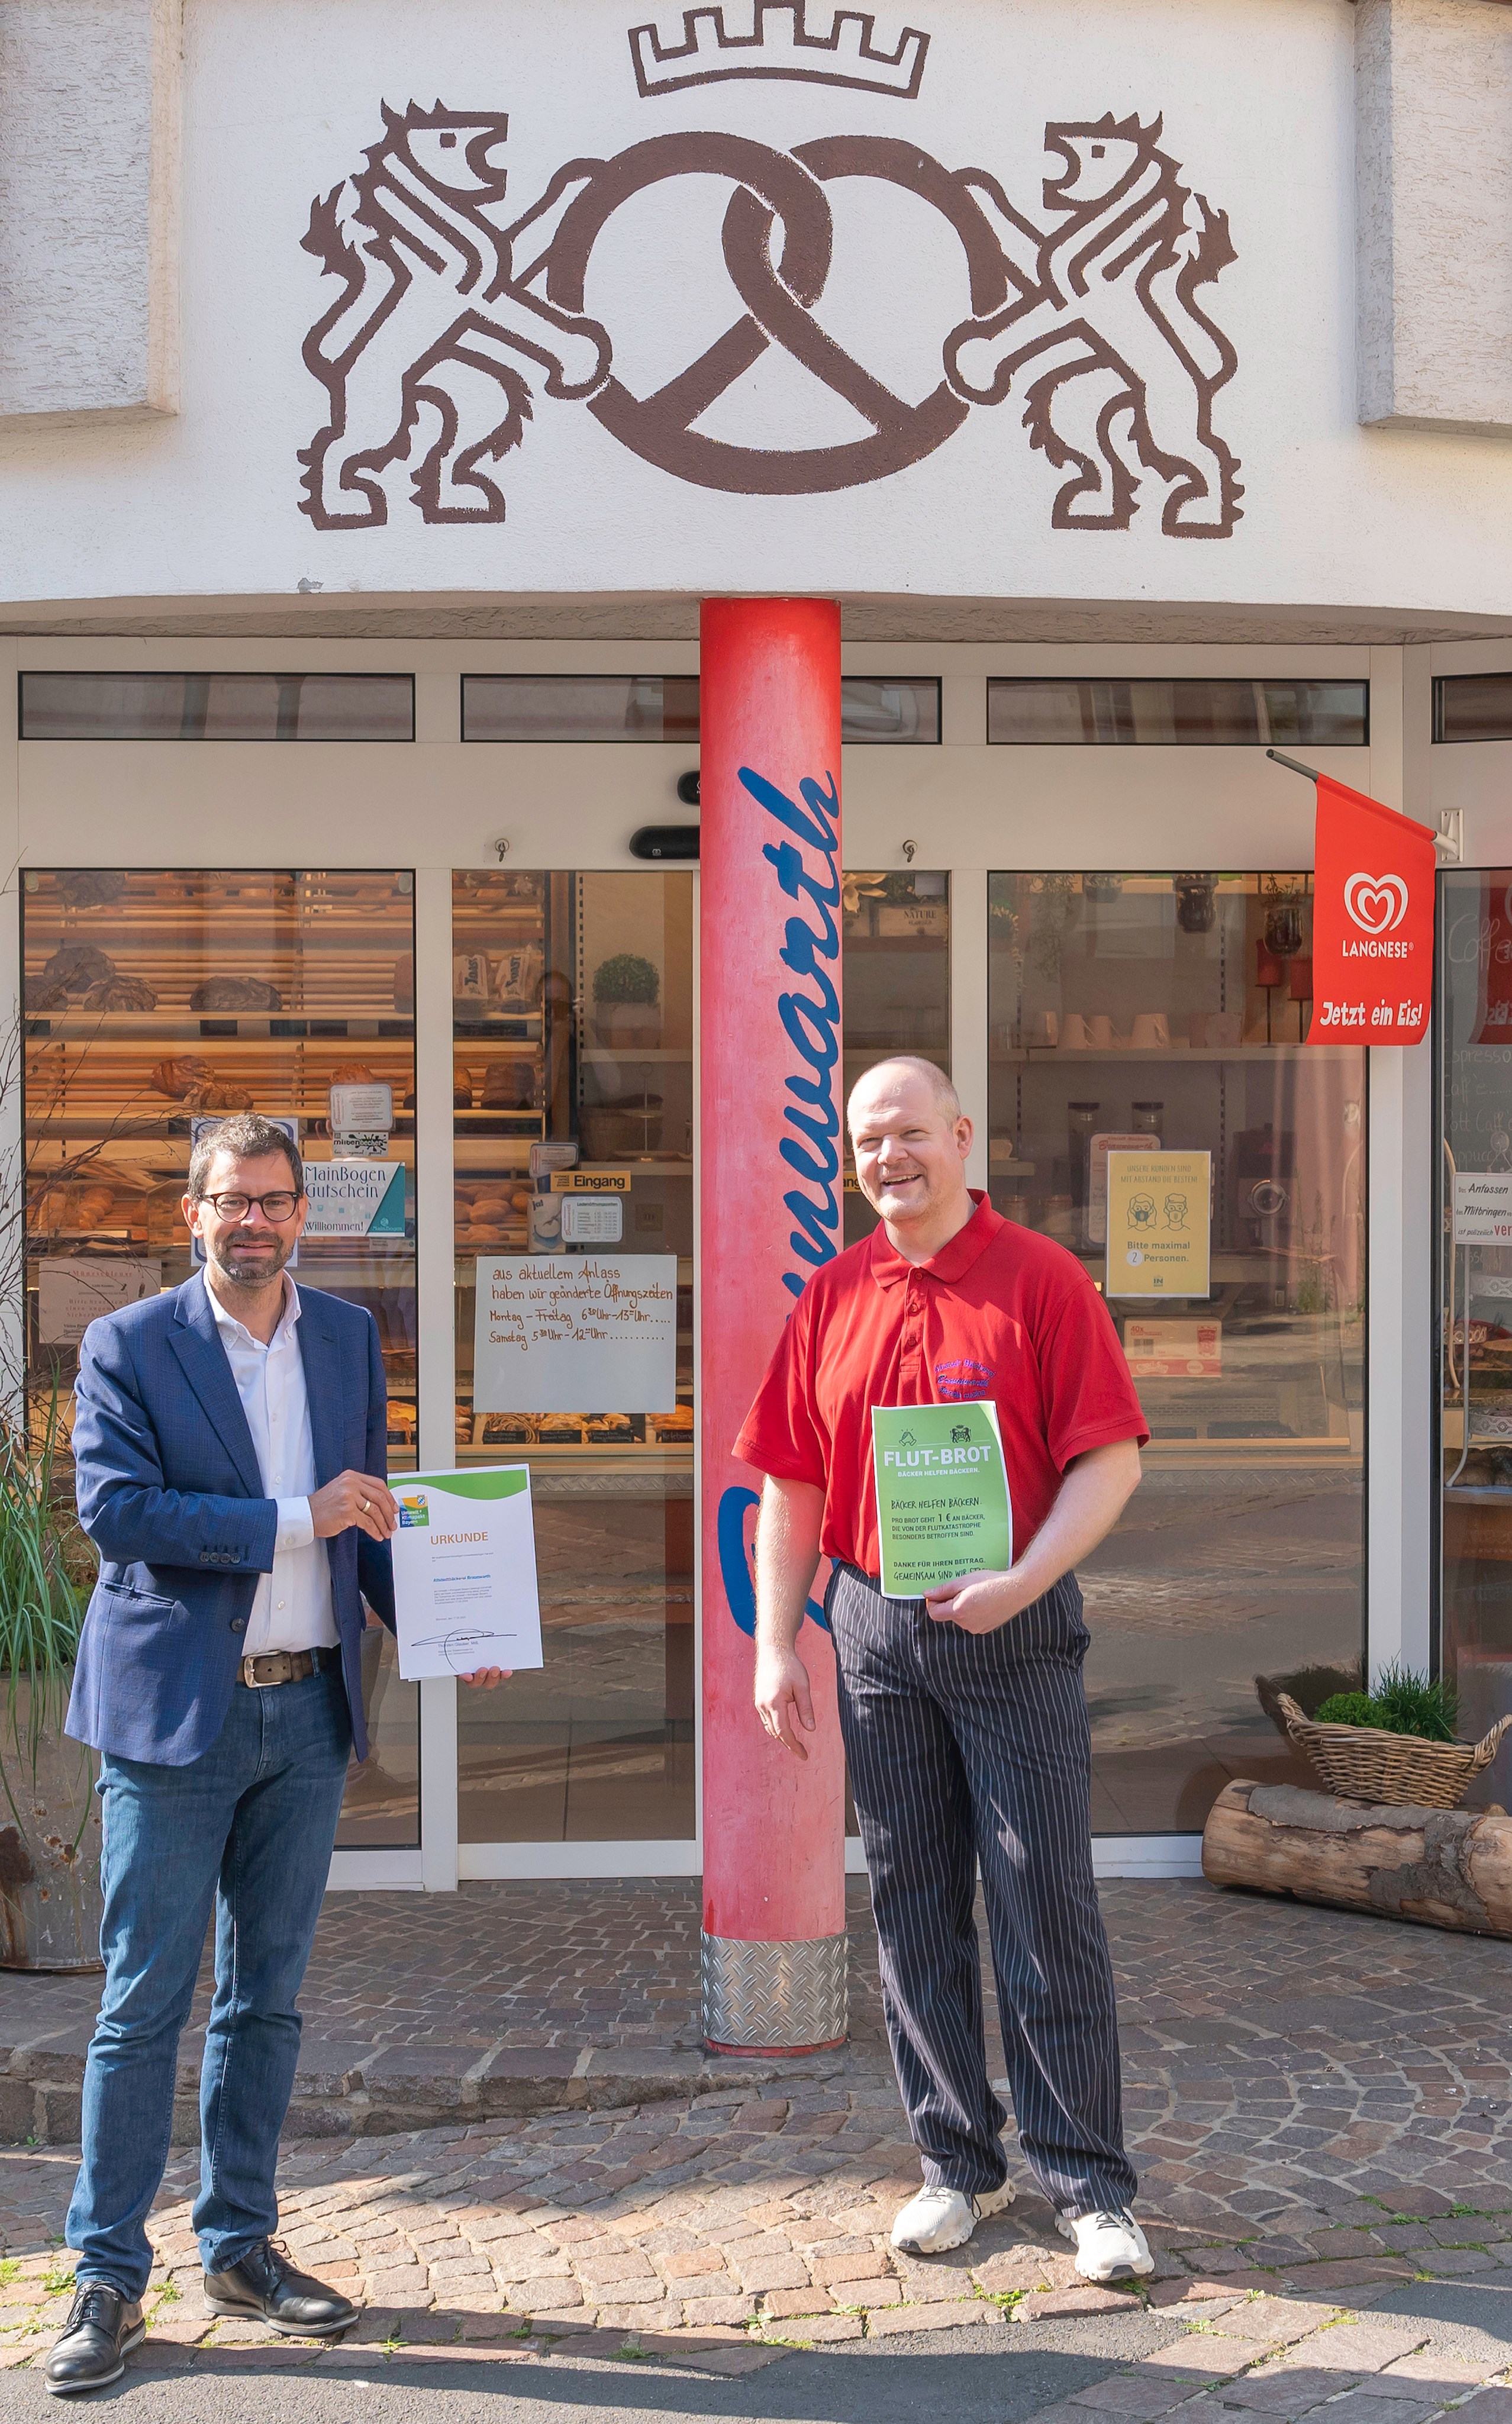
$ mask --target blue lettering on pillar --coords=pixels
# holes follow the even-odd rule
[[[759,1505],[757,1494],[747,1487],[733,1484],[722,1493],[717,1519],[717,1539],[721,1576],[729,1610],[738,1628],[753,1638],[756,1631],[756,1604],[754,1572],[745,1543],[745,1517]],[[830,1630],[820,1603],[809,1598],[805,1603],[805,1615],[823,1630]]]
[[[815,1268],[836,1256],[841,1220],[839,1120],[834,1077],[841,1052],[839,993],[824,963],[839,967],[838,794],[832,774],[826,789],[807,777],[799,785],[802,807],[751,768],[741,768],[740,784],[790,837],[764,843],[762,854],[775,869],[779,887],[788,898],[817,912],[817,924],[805,914],[788,918],[778,960],[806,988],[778,993],[777,1014],[799,1065],[787,1078],[784,1119],[798,1134],[781,1139],[778,1155],[804,1184],[786,1192],[781,1200],[795,1222],[788,1243],[798,1260]],[[808,1273],[788,1269],[782,1282],[795,1298],[802,1293]]]

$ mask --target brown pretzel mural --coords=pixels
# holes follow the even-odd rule
[[[1213,402],[1236,369],[1235,350],[1194,298],[1234,257],[1225,216],[1181,183],[1176,162],[1157,148],[1161,120],[1051,123],[1044,144],[1064,165],[1043,186],[1044,225],[1035,225],[985,169],[948,170],[910,142],[890,137],[835,135],[785,152],[724,132],[674,133],[559,168],[538,203],[507,227],[495,222],[505,175],[491,156],[508,131],[506,119],[411,106],[384,109],[386,132],[357,178],[315,202],[305,244],[343,289],[305,340],[304,361],[328,393],[328,422],[304,452],[303,508],[320,529],[380,526],[388,516],[381,473],[424,449],[411,474],[414,500],[427,522],[500,522],[504,495],[484,468],[520,443],[534,395],[583,401],[618,441],[674,478],[748,496],[817,494],[886,478],[932,454],[978,405],[996,406],[1018,387],[1031,445],[1070,473],[1053,505],[1053,528],[1122,531],[1134,521],[1141,470],[1167,485],[1161,527],[1169,536],[1230,536],[1239,515],[1238,459],[1213,429]],[[881,179],[930,203],[952,227],[965,259],[972,315],[944,337],[943,378],[918,402],[899,396],[833,339],[813,315],[832,269],[833,222],[826,187],[851,177]],[[715,176],[729,182],[722,256],[741,312],[704,353],[649,395],[637,395],[611,371],[610,336],[582,308],[596,242],[622,206],[668,179]],[[693,424],[775,345],[870,423],[871,435],[823,447],[744,446],[703,435]]]
[[[723,257],[746,312],[695,361],[654,394],[639,400],[613,377],[590,406],[597,417],[629,448],[678,478],[741,494],[802,494],[844,488],[887,476],[932,453],[965,418],[967,407],[943,380],[920,404],[911,405],[889,391],[822,330],[810,312],[823,292],[831,259],[831,216],[823,183],[848,175],[880,177],[921,196],[950,218],[966,254],[972,300],[978,314],[992,315],[1007,296],[1003,262],[990,227],[970,191],[915,147],[892,137],[826,137],[782,155],[744,137],[688,134],[654,137],[608,163],[565,213],[550,258],[548,293],[568,313],[581,311],[587,266],[596,239],[615,211],[633,195],[669,177],[709,173],[729,177],[736,186],[723,224]],[[698,434],[691,424],[774,343],[872,423],[874,436],[825,448],[780,450],[741,447]],[[773,263],[771,239],[780,222],[783,245]]]

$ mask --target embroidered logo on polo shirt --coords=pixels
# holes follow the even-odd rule
[[[962,1358],[937,1364],[934,1368],[934,1380],[941,1402],[974,1400],[991,1393],[995,1378],[995,1369],[970,1358]]]

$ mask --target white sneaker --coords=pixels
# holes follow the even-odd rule
[[[972,2236],[978,2221],[1002,2209],[1014,2200],[1015,2189],[1006,2180],[997,2190],[980,2192],[974,2197],[956,2189],[926,2185],[904,2206],[894,2221],[890,2244],[901,2251],[920,2255],[947,2252],[965,2242]]]
[[[1072,2217],[1057,2215],[1057,2227],[1063,2236],[1076,2241],[1076,2272],[1090,2282],[1106,2283],[1150,2274],[1154,2261],[1142,2230],[1128,2209],[1115,2210],[1096,2210]]]

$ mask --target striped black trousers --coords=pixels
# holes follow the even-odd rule
[[[977,2193],[1004,2180],[1003,2108],[989,2083],[974,1902],[979,1861],[988,1918],[1007,2068],[1020,2144],[1040,2187],[1061,2212],[1126,2206],[1138,2183],[1122,2144],[1120,2063],[1111,1964],[1093,1882],[1090,1825],[1090,1731],[1081,1677],[1088,1636],[1079,1588],[1071,1575],[1007,1625],[983,1636],[930,1618],[922,1601],[891,1600],[855,1568],[836,1566],[825,1600],[838,1663],[841,1725],[870,1879],[886,2022],[900,2089],[927,2181]]]

